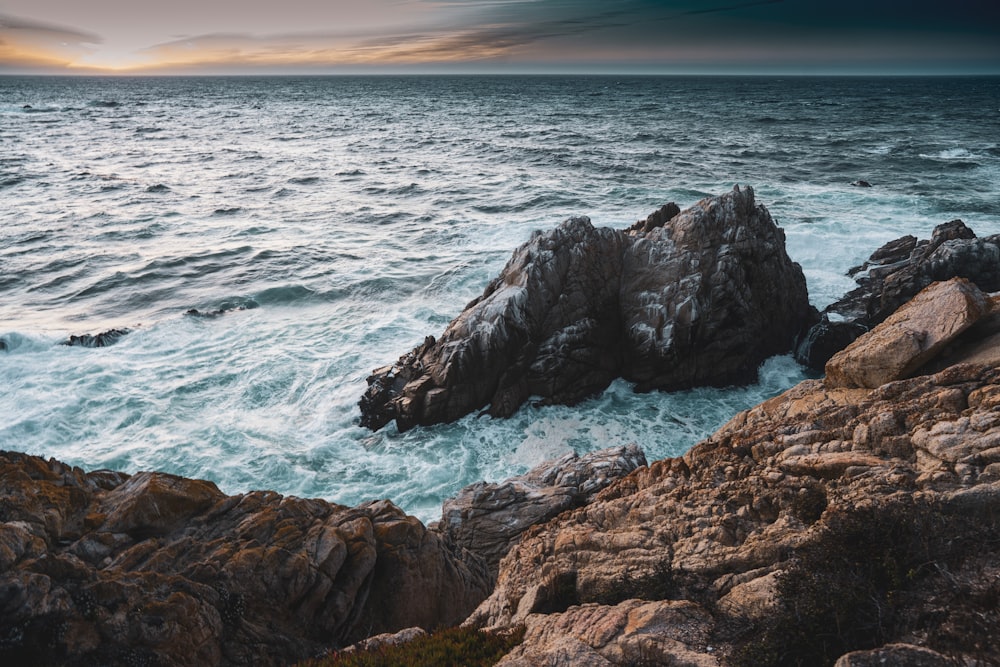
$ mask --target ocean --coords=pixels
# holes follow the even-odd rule
[[[425,521],[439,517],[441,501],[474,480],[498,481],[558,455],[635,442],[653,459],[680,454],[739,412],[791,386],[806,376],[789,356],[765,361],[758,385],[638,395],[620,380],[601,395],[574,407],[524,407],[508,421],[471,415],[455,423],[399,433],[393,425],[375,434],[359,427],[357,405],[368,373],[443,330],[535,230],[552,228],[568,217],[587,214],[597,226],[625,227],[672,200],[682,207],[748,183],[786,232],[789,255],[804,268],[813,304],[822,308],[854,285],[844,274],[884,242],[909,233],[925,239],[935,225],[959,217],[981,235],[1000,232],[1000,78],[627,77],[470,76],[109,78],[0,76],[0,342],[0,447],[56,458],[89,469],[156,470],[212,480],[227,494],[262,489],[349,504],[386,497]],[[134,331],[105,349],[63,346],[67,336],[127,327]],[[214,318],[185,315],[188,310],[228,311]]]

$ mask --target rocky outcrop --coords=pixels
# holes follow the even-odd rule
[[[980,238],[959,219],[935,227],[930,240],[918,241],[914,236],[906,236],[890,242],[875,251],[865,263],[848,271],[860,286],[823,310],[819,322],[810,329],[796,350],[796,361],[816,370],[821,370],[831,357],[865,332],[871,330],[932,282],[961,276],[976,284],[981,290],[989,292],[1000,290],[1000,235]]]
[[[117,343],[119,339],[128,334],[131,333],[131,329],[123,328],[116,328],[95,334],[71,335],[62,345],[75,346],[91,348],[106,347]]]
[[[1000,465],[1000,368],[976,362],[976,342],[948,351],[950,364],[937,373],[889,381],[873,389],[810,380],[738,416],[682,457],[655,462],[608,486],[590,503],[527,531],[501,562],[495,592],[467,619],[469,625],[499,628],[526,625],[526,642],[510,656],[513,664],[559,664],[553,656],[580,656],[581,664],[634,664],[643,658],[620,648],[630,642],[649,641],[653,664],[711,664],[736,665],[831,664],[841,655],[885,645],[878,655],[944,655],[960,664],[991,664],[1000,660],[1000,649],[990,640],[1000,629]],[[667,629],[636,632],[637,622],[624,619],[645,604],[664,603],[698,621],[682,638]],[[872,654],[844,656],[844,664],[866,664]]]
[[[87,473],[55,461],[9,452],[0,452],[0,660],[4,664],[147,664],[151,665],[284,664],[381,632],[459,622],[487,593],[488,577],[474,558],[465,557],[386,500],[351,508],[263,491],[227,497],[211,483],[158,473],[125,474],[103,471]]]
[[[991,301],[974,284],[963,278],[955,278],[948,281],[933,283],[900,308],[869,334],[861,337],[833,357],[826,365],[825,385],[829,387],[855,387],[876,388],[886,383],[908,377],[937,355],[952,341],[991,312]]]
[[[509,416],[532,395],[544,402],[571,404],[604,389],[617,376],[633,381],[639,391],[741,383],[754,381],[761,360],[789,350],[810,313],[803,274],[785,253],[784,236],[764,207],[755,203],[752,188],[737,189],[725,195],[705,199],[678,214],[669,205],[629,230],[597,229],[585,218],[574,218],[518,248],[500,275],[448,327],[439,339],[432,337],[391,365],[374,371],[360,403],[362,425],[377,429],[394,420],[401,429],[453,420],[487,406],[493,416]]]
[[[441,522],[433,527],[443,533],[449,540],[481,558],[495,577],[499,561],[527,528],[542,523],[564,511],[587,503],[603,488],[647,463],[643,452],[635,444],[607,449],[580,456],[573,452],[557,460],[546,462],[523,475],[498,483],[481,482],[465,487],[454,497],[444,502]]]

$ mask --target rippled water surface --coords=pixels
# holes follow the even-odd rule
[[[853,285],[842,273],[884,242],[906,233],[926,236],[935,224],[960,217],[981,234],[1000,233],[1000,78],[646,78],[604,77],[48,78],[0,77],[0,341],[0,447],[53,456],[90,468],[157,469],[215,480],[228,493],[259,488],[350,503],[387,496],[424,519],[436,517],[442,499],[473,480],[503,478],[551,456],[636,441],[654,458],[679,454],[737,412],[803,378],[795,363],[785,357],[766,362],[759,386],[635,396],[624,382],[579,407],[524,408],[511,420],[468,417],[458,423],[399,434],[393,426],[374,435],[358,427],[356,405],[367,374],[443,328],[536,229],[550,228],[571,215],[589,215],[596,225],[626,226],[670,200],[686,207],[702,197],[749,183],[786,232],[789,253],[805,270],[813,303],[823,307]],[[135,328],[116,345],[98,350],[58,345],[70,334],[95,333],[113,327]],[[215,319],[184,316],[191,310],[235,309]],[[857,178],[872,182],[873,188],[851,187]]]

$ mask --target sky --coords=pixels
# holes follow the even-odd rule
[[[0,73],[101,74],[231,74],[443,72],[472,73],[645,73],[1000,74],[1000,0],[699,0],[123,0],[0,0]]]

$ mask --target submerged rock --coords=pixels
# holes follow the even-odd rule
[[[985,292],[1000,291],[1000,235],[980,238],[959,219],[935,227],[930,240],[918,241],[914,236],[905,236],[887,243],[873,253],[865,263],[848,271],[860,286],[823,310],[818,322],[810,329],[796,350],[796,360],[814,370],[822,370],[831,357],[859,336],[877,325],[932,282],[958,277],[967,278]]]
[[[115,328],[96,334],[71,335],[62,345],[92,348],[106,347],[116,343],[122,337],[130,333],[133,330],[125,328]]]
[[[386,500],[351,508],[262,491],[228,497],[209,482],[156,473],[125,474],[102,471],[87,473],[56,461],[0,451],[0,629],[0,664],[288,664],[377,633],[458,623],[488,592],[488,576],[478,564]]]
[[[376,430],[394,419],[400,429],[454,420],[488,405],[491,416],[509,416],[532,395],[545,403],[571,404],[602,390],[617,376],[635,382],[639,391],[752,382],[763,359],[789,350],[810,314],[803,272],[785,253],[784,236],[763,205],[756,205],[752,188],[736,188],[728,194],[705,199],[679,214],[669,204],[629,230],[595,229],[587,218],[572,218],[548,233],[538,233],[516,251],[498,278],[451,323],[439,339],[430,336],[394,364],[374,371],[360,403],[362,425]]]

